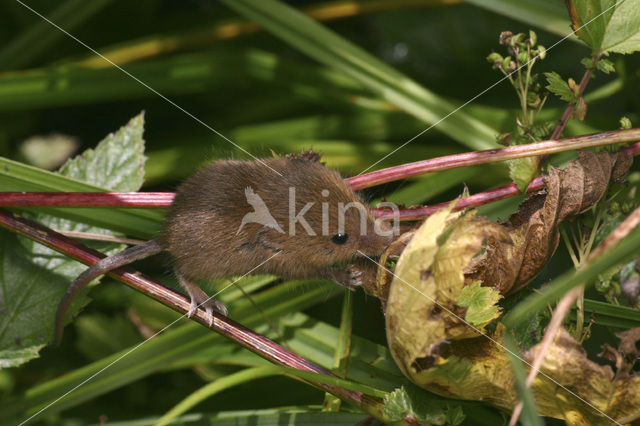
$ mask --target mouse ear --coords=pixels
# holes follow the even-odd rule
[[[322,164],[326,164],[324,162],[320,162],[322,155],[322,152],[316,152],[311,148],[306,152],[303,148],[299,154],[291,153],[286,155],[286,159],[291,160],[298,161],[302,161],[319,162]]]

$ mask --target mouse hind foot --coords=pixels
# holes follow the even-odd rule
[[[213,325],[213,310],[223,315],[227,316],[227,309],[225,305],[209,296],[193,281],[178,272],[177,274],[180,284],[186,289],[189,295],[191,303],[187,315],[190,319],[199,307],[202,307],[206,313],[206,317],[210,327]]]

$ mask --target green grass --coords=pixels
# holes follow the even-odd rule
[[[540,43],[549,47],[571,31],[565,8],[555,1],[378,1],[385,8],[372,14],[356,7],[374,1],[296,2],[233,0],[218,2],[121,2],[68,0],[56,6],[35,0],[26,3],[90,46],[106,53],[129,73],[256,156],[271,156],[271,150],[283,154],[311,147],[323,151],[326,164],[346,175],[448,154],[498,147],[496,135],[513,130],[519,102],[506,81],[474,98],[501,78],[484,59],[493,50],[497,51],[499,31],[537,31]],[[359,290],[343,301],[344,290],[324,281],[285,281],[264,277],[240,281],[278,331],[233,287],[220,298],[231,307],[232,318],[341,377],[322,381],[376,397],[364,411],[336,400],[306,383],[315,377],[281,369],[207,329],[185,320],[142,345],[144,338],[177,318],[175,312],[110,280],[92,288],[85,308],[67,330],[61,347],[46,346],[46,337],[31,336],[34,343],[19,353],[20,338],[0,348],[0,424],[18,424],[36,414],[35,424],[95,424],[104,413],[108,424],[150,424],[176,416],[181,424],[213,424],[233,421],[239,424],[318,423],[354,424],[372,414],[382,416],[381,401],[402,386],[411,390],[407,406],[432,419],[452,418],[459,409],[466,417],[463,424],[502,424],[505,413],[486,403],[457,401],[412,388],[387,350],[384,318],[379,301]],[[246,154],[129,76],[105,62],[16,2],[0,3],[0,191],[99,191],[105,189],[32,166],[22,150],[26,138],[63,133],[77,139],[77,154],[91,147],[139,113],[145,110],[145,191],[171,191],[204,162],[218,158],[247,158]],[[638,230],[593,264],[576,272],[561,244],[556,255],[530,289],[506,299],[506,322],[522,326],[548,309],[572,286],[594,283],[623,260],[638,259]],[[599,74],[585,93],[589,108],[585,121],[571,120],[566,136],[615,129],[622,115],[639,125],[637,55],[610,56],[618,71],[615,75]],[[458,197],[466,188],[473,194],[510,182],[503,164],[452,170],[373,188],[363,195],[370,202],[386,199],[407,205],[433,204]],[[42,213],[140,238],[152,238],[159,233],[164,212],[152,209],[12,209],[20,214]],[[591,287],[584,312],[594,313],[590,339],[617,345],[610,333],[640,325],[638,310]],[[573,36],[550,50],[539,71],[554,71],[578,81],[585,70],[579,61],[590,51]],[[47,274],[16,274],[7,260],[18,258],[26,242],[11,238],[12,257],[0,259],[0,302],[10,300],[9,285]],[[137,269],[175,287],[166,258],[143,261]],[[514,360],[519,394],[525,397],[524,423],[538,424],[533,396],[520,385],[526,371]],[[342,18],[327,16],[315,21],[302,12],[311,5],[355,6]],[[504,219],[518,207],[515,199],[482,208],[486,214]],[[557,120],[566,106],[551,98],[540,117],[545,120]],[[79,384],[80,388],[58,399]]]

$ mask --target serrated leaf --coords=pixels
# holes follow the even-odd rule
[[[58,304],[71,281],[85,269],[84,265],[39,244],[3,230],[0,242],[0,309],[5,315],[0,316],[0,349],[17,357],[22,350],[47,343],[52,337],[54,315]],[[117,132],[106,137],[97,147],[67,162],[60,170],[61,174],[114,190],[123,191],[133,191],[138,189],[143,182],[144,152],[143,130],[144,118],[141,113]],[[30,217],[43,225],[59,230],[111,234],[110,231],[43,214],[35,214]],[[97,242],[89,245],[108,254],[113,254],[125,247],[120,244]],[[86,301],[86,291],[73,302],[69,315],[74,315]]]
[[[539,157],[527,157],[508,161],[510,177],[516,185],[521,193],[525,193],[531,180],[533,180],[537,174],[539,169],[540,159]]]
[[[554,72],[548,72],[544,74],[547,80],[548,84],[546,87],[549,91],[559,97],[563,100],[570,103],[575,103],[577,99],[576,95],[570,88],[568,84],[558,73]]]
[[[580,39],[596,53],[613,52],[627,54],[640,50],[640,0],[568,0],[567,4],[572,23],[572,27]]]
[[[45,345],[34,345],[36,346],[27,347],[22,349],[16,350],[4,350],[0,351],[0,369],[15,367],[25,363],[31,360],[39,357],[39,351]]]
[[[479,328],[482,328],[491,321],[500,316],[500,307],[496,305],[501,298],[500,294],[492,288],[481,286],[480,282],[475,282],[469,286],[465,287],[458,296],[458,303],[460,306],[467,307],[467,311],[465,315],[465,320],[473,324]]]
[[[390,421],[401,421],[407,414],[411,412],[411,406],[408,395],[404,387],[401,387],[388,394],[384,399],[383,413],[386,419]]]
[[[453,406],[448,410],[447,417],[447,424],[455,426],[460,424],[464,421],[466,417],[461,407],[459,406]]]
[[[632,124],[631,121],[628,117],[624,116],[622,117],[621,117],[619,121],[621,130],[622,129],[628,129],[632,128]]]
[[[72,178],[107,188],[114,191],[123,192],[137,191],[142,185],[144,181],[144,166],[145,162],[143,133],[144,129],[144,114],[142,113],[130,120],[128,124],[119,129],[116,133],[111,133],[100,142],[95,149],[88,149],[80,155],[68,161],[60,168],[59,173]]]
[[[392,422],[400,421],[407,416],[414,418],[422,424],[429,425],[459,425],[465,418],[464,412],[458,404],[445,409],[439,404],[434,404],[430,395],[410,384],[408,387],[403,386],[388,394],[384,399],[383,414],[386,420]]]
[[[615,72],[615,68],[614,64],[610,61],[606,59],[600,59],[597,64],[597,69],[606,74],[608,74],[612,72]]]
[[[594,67],[594,63],[593,59],[589,57],[584,57],[586,58],[582,58],[580,62],[586,69],[590,69]]]

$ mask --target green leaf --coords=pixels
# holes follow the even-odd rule
[[[553,0],[468,0],[466,1],[478,7],[484,8],[493,12],[536,27],[544,29],[554,34],[562,36],[567,36],[570,21],[567,19],[566,12],[561,2]]]
[[[521,193],[526,193],[529,183],[534,179],[537,174],[539,169],[540,159],[539,157],[527,157],[508,161],[510,177],[516,185]]]
[[[286,425],[315,425],[352,426],[368,419],[367,415],[361,412],[342,411],[338,412],[324,412],[315,406],[305,406],[293,407],[289,406],[284,408],[274,408],[255,410],[250,410],[203,412],[195,411],[176,418],[172,424],[187,426],[217,425],[226,426],[231,424],[239,426],[263,426]],[[160,418],[156,417],[135,417],[135,418],[118,421],[108,421],[100,425],[107,426],[155,426]]]
[[[481,328],[488,323],[500,315],[500,308],[496,304],[501,298],[500,293],[493,289],[488,287],[482,287],[479,282],[474,282],[462,290],[458,296],[458,300],[457,304],[464,307],[468,307],[465,316],[465,320]]]
[[[573,27],[580,39],[592,49],[594,53],[613,52],[627,54],[640,50],[640,0],[571,0],[567,2]]]
[[[585,299],[584,304],[585,312],[590,313],[593,317],[593,323],[612,327],[629,329],[631,328],[640,327],[640,310],[624,306],[619,306],[595,300]],[[587,317],[584,321],[591,321],[591,318]]]
[[[63,217],[73,221],[91,224],[102,228],[106,228],[141,238],[151,238],[160,230],[163,212],[151,209],[109,208],[77,208],[39,207],[38,211],[58,217]],[[0,191],[68,192],[101,192],[108,191],[108,188],[79,181],[57,173],[44,170],[0,157]],[[16,209],[22,211],[32,211],[32,208]]]
[[[586,58],[582,58],[580,62],[586,69],[590,69],[594,68],[594,63],[593,59],[589,57],[584,57]]]
[[[142,185],[144,181],[144,166],[145,162],[143,133],[144,129],[144,113],[141,113],[115,133],[111,133],[99,143],[95,149],[88,149],[81,155],[70,160],[60,168],[59,173],[68,177],[107,188],[112,191],[123,192],[130,192],[137,191]]]
[[[407,393],[403,386],[388,394],[388,396],[384,398],[384,404],[383,415],[390,421],[401,421],[407,414],[411,412],[411,404]]]
[[[431,403],[428,393],[412,385],[408,385],[399,388],[388,394],[384,399],[383,414],[386,420],[391,422],[400,421],[406,416],[410,416],[419,421],[431,425],[444,425],[442,424],[456,425],[460,424],[465,418],[462,408],[458,405],[445,408],[440,405]]]
[[[544,328],[548,321],[548,317],[539,312],[529,317],[526,322],[521,323],[510,330],[521,349],[526,350],[530,349],[531,347],[540,342],[544,333]]]
[[[520,420],[524,426],[544,426],[544,423],[541,419],[538,413],[535,397],[531,388],[526,383],[526,377],[527,375],[522,362],[518,355],[519,352],[517,344],[510,334],[506,332],[505,337],[505,341],[507,345],[509,358],[515,378],[519,397],[523,404],[523,408]]]
[[[615,69],[615,68],[614,64],[610,61],[606,59],[603,58],[598,61],[597,66],[598,70],[606,74],[617,71]]]
[[[134,382],[193,356],[199,352],[206,352],[207,356],[200,362],[210,362],[219,358],[221,352],[228,352],[231,346],[234,362],[244,350],[235,345],[224,346],[228,341],[221,335],[213,332],[197,323],[188,321],[183,317],[183,324],[149,340],[143,345],[137,344],[93,363],[81,367],[66,374],[35,385],[15,399],[2,401],[0,405],[0,424],[19,423],[41,408],[47,407],[42,415],[57,413],[67,408],[72,407],[113,390]],[[341,294],[345,291],[326,281],[288,281],[253,297],[258,306],[265,306],[264,313],[272,319],[307,308],[311,305],[324,302],[330,297]],[[257,327],[264,324],[264,317],[245,299],[241,299],[228,306],[237,321],[248,327]],[[59,397],[83,382],[82,391],[69,393],[64,399],[58,401]],[[378,359],[372,359],[369,366],[377,366]],[[396,368],[389,359],[389,368]],[[371,358],[378,358],[373,351]],[[331,363],[331,354],[326,360]],[[104,374],[97,374],[105,370]]]
[[[26,347],[21,349],[13,350],[0,350],[0,369],[3,369],[12,367],[16,367],[27,362],[31,360],[39,357],[39,351],[45,345],[35,345],[37,346]]]
[[[619,121],[620,125],[620,128],[624,129],[628,129],[632,128],[632,124],[630,119],[628,117],[624,116],[622,117],[621,117]]]
[[[31,63],[44,53],[50,51],[52,47],[68,37],[65,32],[53,27],[50,23],[43,19],[39,19],[28,26],[19,34],[13,38],[0,49],[0,69],[4,70],[19,69]],[[98,0],[89,2],[82,0],[67,0],[63,2],[56,2],[56,8],[47,13],[48,19],[67,31],[73,31],[110,4],[110,0]]]
[[[0,245],[0,300],[7,315],[0,316],[0,351],[18,351],[46,343],[52,336],[55,312],[58,304],[71,281],[85,269],[84,265],[44,246],[3,230]],[[133,191],[139,188],[143,182],[144,144],[142,138],[144,119],[141,113],[117,132],[106,137],[95,150],[90,150],[63,165],[60,172],[64,176],[84,180],[92,184],[115,190]],[[112,235],[111,231],[40,213],[30,215],[35,221],[57,230],[86,232]],[[120,244],[98,242],[89,245],[107,254],[113,254],[125,247]],[[86,290],[73,303],[68,315],[74,315],[86,301]]]
[[[570,103],[574,103],[578,100],[575,94],[571,89],[568,84],[558,73],[554,72],[548,72],[543,74],[545,74],[548,84],[546,87],[548,90],[565,101]]]

